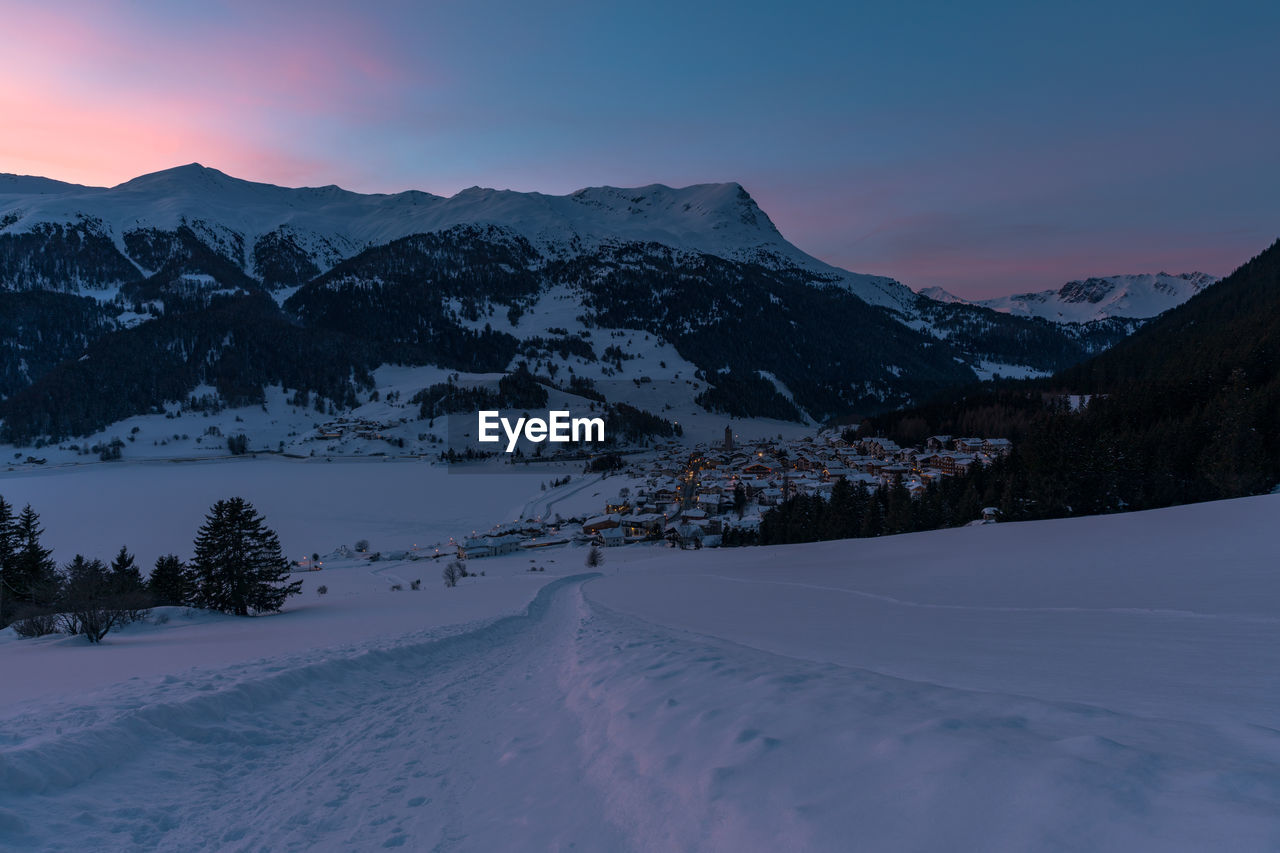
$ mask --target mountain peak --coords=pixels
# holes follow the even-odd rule
[[[461,225],[497,226],[545,248],[588,251],[595,246],[624,242],[649,243],[741,261],[806,270],[824,284],[839,284],[872,303],[908,311],[914,298],[906,288],[889,278],[856,274],[824,264],[788,242],[742,184],[735,181],[674,187],[658,183],[637,187],[588,187],[565,196],[471,186],[448,198],[415,191],[392,194],[361,194],[334,187],[291,188],[240,179],[196,162],[143,175],[108,189],[68,190],[47,194],[17,188],[0,201],[0,215],[16,216],[11,227],[29,229],[42,222],[73,223],[90,216],[117,240],[140,227],[167,230],[195,221],[219,232],[216,241],[233,257],[283,227],[316,252],[321,269],[359,249],[412,235],[445,231]]]
[[[1095,276],[1068,282],[1059,288],[992,299],[977,301],[971,303],[1009,314],[1040,317],[1055,322],[1080,323],[1111,318],[1148,319],[1181,304],[1207,287],[1216,283],[1218,278],[1203,272],[1173,273],[1150,273]],[[939,301],[960,301],[938,288],[925,288],[920,294]]]
[[[248,183],[231,177],[216,169],[195,162],[142,175],[111,188],[117,190],[128,190],[178,187],[183,186],[192,187],[207,186],[232,182]]]

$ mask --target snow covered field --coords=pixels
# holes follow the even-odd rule
[[[635,546],[609,550],[601,575],[584,575],[580,548],[538,553],[544,572],[530,573],[526,555],[473,562],[487,574],[445,591],[435,561],[334,561],[278,616],[236,620],[171,612],[167,624],[135,626],[95,648],[65,638],[22,641],[0,634],[0,684],[20,686],[0,698],[0,847],[8,849],[411,850],[1268,850],[1280,847],[1280,684],[1280,548],[1274,539],[1280,495],[1119,516],[968,528],[871,540],[694,552]],[[292,542],[410,537],[416,511],[353,474],[330,511],[312,495],[291,509],[286,496],[319,463],[297,464],[255,500]],[[556,498],[527,479],[508,484],[493,474],[495,493],[470,498],[471,485],[422,506],[462,518],[469,508],[516,513]],[[51,531],[73,532],[38,495],[72,495],[60,478],[100,496],[112,481],[80,473],[23,480],[29,499],[4,480],[0,494],[38,503]],[[388,526],[381,533],[341,520],[362,495]],[[583,481],[563,490],[566,503],[604,486]],[[418,577],[424,589],[391,591],[390,584]],[[124,512],[98,503],[117,524]]]
[[[206,461],[114,463],[0,473],[0,495],[19,508],[28,502],[39,512],[56,559],[64,562],[78,552],[107,558],[125,543],[148,568],[157,556],[170,552],[189,557],[193,537],[213,502],[238,495],[253,503],[279,533],[286,555],[293,559],[367,539],[373,550],[386,551],[432,546],[518,516],[529,500],[545,502],[540,483],[571,474],[573,491],[582,486],[581,464],[567,465],[449,467],[424,461],[377,459],[291,459],[279,457],[227,458]]]

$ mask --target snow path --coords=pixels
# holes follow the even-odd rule
[[[594,603],[587,575],[545,586],[523,614],[340,654],[334,650],[119,687],[111,700],[59,707],[0,722],[0,846],[7,849],[358,850],[401,847],[413,850],[1015,850],[1274,850],[1280,839],[1280,733],[1255,727],[1233,730],[892,678],[849,667],[787,658],[640,620]]]
[[[14,811],[0,813],[0,840],[31,849],[368,849],[503,849],[515,837],[536,848],[561,848],[587,837],[621,850],[622,841],[603,821],[598,796],[580,781],[565,755],[580,731],[554,691],[538,687],[554,683],[555,649],[563,646],[570,621],[558,616],[567,599],[552,592],[564,579],[536,598],[526,615],[507,617],[462,634],[293,667],[275,666],[225,688],[216,674],[208,683],[173,684],[174,701],[142,701],[122,693],[114,719],[19,745],[0,753],[0,801]],[[15,726],[8,725],[0,743],[13,743]]]
[[[536,849],[568,848],[578,839],[620,850],[624,842],[604,820],[599,796],[581,781],[571,758],[579,729],[554,686],[559,650],[570,640],[569,596],[554,592],[580,580],[550,584],[523,615],[504,618],[455,636],[290,667],[272,666],[226,688],[216,674],[207,683],[167,684],[149,698],[121,693],[114,718],[72,731],[79,708],[39,727],[54,733],[0,751],[0,840],[31,849],[361,849],[404,846],[408,849],[504,849],[516,838]],[[23,721],[11,721],[0,742],[12,744]],[[178,696],[165,702],[166,688]]]

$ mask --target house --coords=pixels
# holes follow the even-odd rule
[[[885,461],[876,459],[869,459],[863,463],[863,472],[874,476],[878,476],[881,470],[889,464]]]
[[[679,499],[680,495],[680,489],[678,484],[672,483],[665,483],[656,489],[653,494],[654,502],[661,504],[671,503]]]
[[[842,477],[846,478],[855,472],[843,465],[837,464],[830,464],[825,467],[822,472],[822,478],[827,481],[833,481]]]
[[[943,474],[954,476],[958,474],[968,474],[970,467],[973,467],[974,461],[974,457],[968,453],[952,453],[943,453],[940,466]]]
[[[893,465],[887,465],[880,469],[879,475],[882,483],[887,486],[891,486],[896,482],[905,480],[911,469],[903,465],[895,464]]]
[[[948,448],[953,440],[952,435],[935,435],[926,439],[925,446],[928,450],[936,452]]]
[[[939,467],[943,473],[952,476],[967,473],[975,462],[975,457],[969,454],[954,452],[940,454]]]
[[[621,528],[626,536],[638,538],[661,534],[666,518],[660,513],[645,513],[622,517]]]
[[[783,502],[784,496],[782,489],[777,487],[767,487],[760,490],[757,499],[762,506],[775,506]]]
[[[458,546],[458,556],[463,559],[472,559],[490,556],[497,556],[514,552],[520,545],[521,537],[514,535],[504,536],[487,536],[464,539]]]
[[[698,507],[705,510],[708,514],[713,515],[720,514],[726,508],[726,504],[720,494],[703,493],[697,496],[696,503]]]
[[[915,461],[915,467],[922,470],[926,468],[935,468],[939,467],[940,455],[936,452],[927,452],[919,454]]]
[[[881,459],[894,456],[900,451],[900,447],[891,439],[876,437],[864,439],[862,442],[862,449],[867,453]]]
[[[702,528],[693,524],[682,524],[669,529],[667,536],[668,540],[682,549],[694,549],[701,548],[705,534]]]
[[[989,453],[1002,455],[1006,455],[1011,452],[1012,446],[1010,440],[1002,438],[991,438],[985,440],[983,444],[983,450]]]
[[[582,533],[589,535],[594,535],[606,529],[621,528],[621,516],[617,514],[608,514],[589,519],[582,524]]]
[[[567,538],[562,536],[550,536],[546,538],[539,538],[523,541],[520,546],[522,550],[529,551],[544,548],[565,545],[571,541]]]
[[[626,541],[623,529],[620,527],[602,528],[593,538],[606,547],[614,547],[623,545]]]

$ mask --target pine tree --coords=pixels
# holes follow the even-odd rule
[[[0,628],[8,623],[8,609],[12,606],[14,589],[9,586],[11,579],[10,567],[13,565],[16,552],[16,532],[12,506],[0,496]]]
[[[146,589],[141,574],[135,562],[134,556],[128,552],[126,546],[121,546],[120,550],[110,566],[112,586],[115,593],[133,593]]]
[[[886,533],[897,534],[909,532],[911,528],[912,500],[900,476],[896,476],[887,491],[885,522]]]
[[[212,508],[194,543],[195,555],[191,566],[194,583],[193,600],[197,606],[243,616],[252,613],[279,611],[287,597],[299,593],[303,581],[288,582],[289,565],[282,552],[276,533],[264,525],[265,520],[250,503],[238,497],[217,501]]]
[[[60,581],[55,562],[51,558],[52,550],[43,547],[40,541],[44,531],[39,523],[39,516],[28,503],[19,515],[13,531],[15,550],[11,564],[6,570],[7,585],[13,593],[15,604],[26,603],[42,606],[50,605],[59,595]]]
[[[186,605],[191,599],[191,582],[187,566],[175,555],[171,554],[159,557],[148,579],[148,589],[158,605],[179,606]]]

